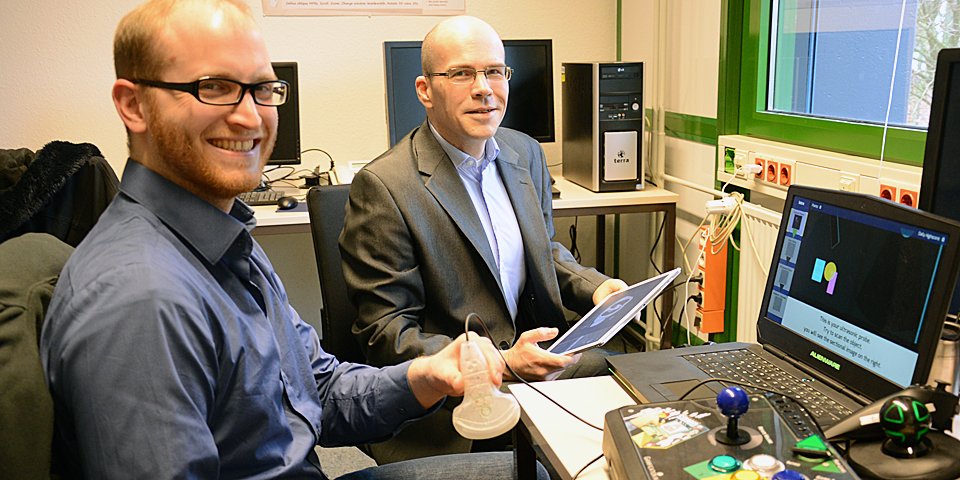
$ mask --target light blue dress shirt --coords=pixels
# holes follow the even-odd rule
[[[514,209],[499,173],[496,160],[500,150],[494,138],[489,138],[486,142],[482,159],[476,159],[447,142],[431,125],[430,129],[455,166],[476,210],[495,258],[501,287],[511,318],[515,320],[518,312],[518,301],[526,280],[526,273],[522,237]]]

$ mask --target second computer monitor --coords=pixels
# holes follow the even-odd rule
[[[504,40],[505,63],[513,69],[513,76],[509,82],[510,90],[507,109],[501,125],[524,132],[540,142],[555,142],[553,83],[552,41],[548,39],[535,40]],[[416,94],[415,81],[422,72],[420,55],[421,41],[401,42],[384,42],[384,48],[389,142],[391,147],[425,120],[425,111]]]
[[[280,80],[284,80],[290,84],[290,92],[286,102],[278,108],[278,123],[274,148],[267,165],[291,165],[300,163],[300,134],[298,80],[297,62],[274,62],[272,65],[275,73]]]
[[[933,86],[929,126],[927,135],[919,202],[919,208],[960,222],[960,138],[960,86],[960,48],[942,50],[939,54]],[[954,291],[950,313],[960,313],[960,285]]]

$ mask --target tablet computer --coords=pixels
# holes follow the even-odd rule
[[[680,274],[680,267],[631,286],[626,289],[610,295],[586,314],[579,321],[546,349],[553,353],[562,354],[575,353],[605,344],[609,340],[667,287]]]

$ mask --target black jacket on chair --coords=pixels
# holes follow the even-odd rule
[[[0,150],[0,242],[30,232],[48,233],[75,247],[93,226],[102,212],[118,192],[119,179],[95,145],[87,143],[77,144],[61,141],[52,141],[35,154],[28,149]]]

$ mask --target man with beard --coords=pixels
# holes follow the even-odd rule
[[[255,224],[252,210],[234,197],[256,185],[274,142],[278,106],[286,101],[288,85],[276,79],[263,38],[247,6],[240,0],[154,0],[138,7],[121,21],[114,39],[116,78],[112,91],[114,105],[128,132],[130,154],[119,194],[66,264],[50,306],[41,339],[42,360],[55,403],[57,438],[66,468],[87,478],[324,478],[314,445],[347,445],[387,438],[404,423],[429,413],[448,396],[464,393],[458,355],[464,335],[436,354],[382,369],[341,362],[321,350],[317,334],[293,310],[278,276],[250,232]],[[357,472],[358,478],[501,478],[513,473],[512,454],[427,459]],[[501,381],[503,363],[488,340],[472,337],[482,348],[495,384]]]

